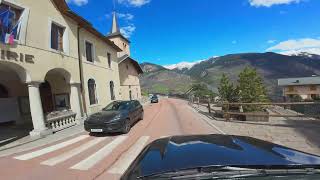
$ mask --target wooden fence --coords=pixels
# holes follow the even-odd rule
[[[190,102],[195,104],[207,106],[209,114],[210,113],[212,113],[212,105],[214,105],[222,107],[222,109],[223,117],[227,120],[231,120],[229,119],[233,116],[239,116],[266,117],[288,117],[286,118],[292,117],[311,118],[315,118],[320,119],[320,102],[283,102],[279,103],[273,102],[268,102],[246,103],[230,103],[226,102],[212,103],[211,104],[212,100],[208,99],[192,98],[194,99]],[[269,108],[273,109],[271,108],[283,107],[284,110],[288,110],[292,113],[289,114],[282,113],[274,113],[254,112],[250,112],[232,111],[232,109],[242,109],[240,108],[244,106],[255,106]],[[293,111],[291,108],[295,106],[302,106],[307,107],[304,109],[310,109],[311,106],[315,109],[314,113],[304,113]]]

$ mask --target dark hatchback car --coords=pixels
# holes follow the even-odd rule
[[[85,120],[84,125],[86,131],[93,133],[113,133],[117,132],[128,133],[133,125],[138,121],[143,119],[144,111],[142,106],[139,101],[116,101],[111,103],[101,111],[90,116]]]
[[[159,101],[158,96],[157,95],[153,95],[150,100],[151,100],[151,103],[158,103]]]
[[[250,179],[255,180],[264,179],[277,179],[281,180],[302,179],[320,179],[320,156],[313,155],[268,142],[248,137],[225,135],[194,135],[192,136],[178,136],[160,139],[153,142],[145,148],[131,165],[122,177],[123,180],[150,179],[233,179],[239,180]]]

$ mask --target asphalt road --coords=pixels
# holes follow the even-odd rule
[[[157,104],[152,104],[145,107],[145,115],[144,119],[135,125],[127,135],[101,135],[91,136],[87,133],[82,133],[60,141],[48,145],[5,157],[0,158],[0,169],[1,179],[11,180],[12,179],[18,180],[23,179],[33,180],[34,179],[46,180],[57,179],[61,180],[88,179],[108,179],[106,180],[118,179],[124,172],[135,158],[146,145],[156,139],[169,136],[177,135],[206,134],[220,133],[216,129],[210,126],[188,105],[186,101],[174,99],[163,99]]]

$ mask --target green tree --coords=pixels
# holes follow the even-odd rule
[[[254,68],[246,67],[239,75],[238,86],[240,98],[240,101],[246,103],[260,102],[264,102],[268,101],[266,88],[261,77]],[[261,110],[261,108],[256,106],[247,106],[243,107],[245,111],[257,111]]]
[[[228,78],[226,74],[223,74],[221,78],[220,83],[218,89],[219,95],[222,101],[235,102],[237,102],[239,98],[239,95],[237,87],[234,87],[234,86],[231,82],[229,78]]]
[[[208,88],[205,84],[196,84],[192,85],[192,90],[195,96],[198,97],[204,98],[205,97],[215,97],[215,94],[209,89]]]

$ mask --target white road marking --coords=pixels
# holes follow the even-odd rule
[[[0,141],[0,144],[3,143],[10,141],[18,137],[13,137],[11,138],[10,138],[3,140]]]
[[[19,156],[13,158],[20,160],[27,160],[35,158],[43,155],[60,149],[75,143],[85,139],[89,137],[88,135],[82,135],[80,136],[67,141],[45,148],[32,152]]]
[[[70,168],[70,169],[83,170],[88,170],[94,166],[96,164],[102,160],[107,156],[119,145],[124,141],[126,140],[127,136],[121,136],[119,137],[118,137],[110,143],[105,146],[98,151],[82,161],[75,165]]]
[[[108,173],[113,174],[121,174],[121,175],[127,170],[130,165],[143,149],[148,141],[149,140],[149,136],[143,136],[139,138],[139,139],[129,150],[120,156],[119,160],[114,163],[112,167],[108,170]]]
[[[202,120],[204,120],[207,124],[211,126],[221,133],[221,134],[225,135],[228,133],[226,133],[215,125],[208,120],[208,117],[205,116],[201,114],[200,113],[199,111],[192,107],[188,106],[190,110],[191,110],[195,113],[200,116]]]
[[[41,163],[41,164],[51,166],[53,166],[60,163],[65,161],[81,153],[90,148],[107,139],[107,137],[102,137],[104,138],[96,138],[80,146],[60,155],[47,160]]]

